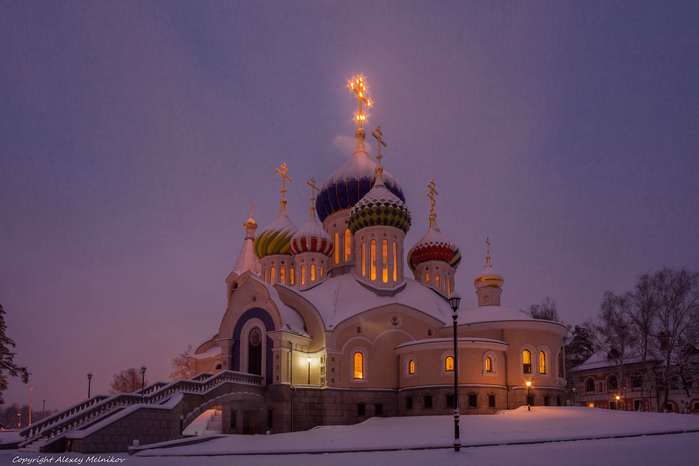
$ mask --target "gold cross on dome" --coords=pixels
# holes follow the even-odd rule
[[[249,204],[250,208],[250,216],[252,219],[253,213],[253,203],[251,203]]]
[[[315,200],[315,195],[316,191],[319,192],[319,188],[316,187],[316,182],[312,176],[310,180],[306,183],[311,187],[312,193],[312,197],[310,198],[311,204],[310,210],[311,212],[311,219],[313,218],[313,214],[315,210],[314,202]]]
[[[276,173],[282,176],[282,180],[283,184],[282,190],[280,191],[282,195],[282,199],[280,200],[281,208],[280,214],[286,215],[286,211],[285,207],[287,202],[285,198],[285,193],[288,191],[285,187],[285,180],[292,181],[292,178],[287,176],[288,170],[284,162],[279,169],[276,169]]]
[[[489,245],[490,247],[489,237],[486,237],[487,250],[487,254],[489,257]]]
[[[358,129],[362,130],[362,122],[367,118],[362,112],[362,101],[369,107],[371,106],[371,102],[366,96],[366,88],[363,81],[363,77],[357,77],[354,81],[350,81],[349,86],[352,91],[354,91],[357,96],[358,100],[358,113],[355,118],[358,122]]]
[[[433,177],[427,185],[429,189],[429,193],[427,195],[430,200],[430,227],[434,226],[434,224],[436,217],[436,213],[434,209],[435,208],[436,200],[435,196],[439,194],[438,193],[435,188],[435,183]]]
[[[376,159],[377,159],[379,167],[381,164],[381,160],[383,157],[380,152],[380,149],[383,144],[383,147],[387,147],[386,143],[383,141],[382,136],[383,134],[380,129],[380,126],[376,126],[378,127],[371,133],[373,137],[375,137],[377,141],[377,146],[378,146]]]

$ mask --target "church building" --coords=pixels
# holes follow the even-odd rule
[[[265,386],[264,396],[223,403],[223,433],[274,433],[308,429],[320,425],[354,424],[370,417],[452,414],[454,409],[454,371],[458,371],[460,414],[487,414],[524,405],[564,405],[564,369],[563,338],[567,329],[559,323],[533,319],[520,311],[501,306],[504,279],[491,264],[489,243],[483,271],[473,278],[473,296],[463,284],[458,289],[464,297],[457,312],[458,368],[454,365],[453,312],[447,299],[457,288],[456,272],[462,259],[458,246],[437,227],[434,180],[428,184],[431,207],[428,230],[415,245],[404,244],[412,220],[400,183],[381,166],[381,129],[372,132],[379,145],[377,164],[365,151],[362,104],[371,105],[361,77],[349,84],[360,100],[355,150],[348,161],[328,177],[318,189],[312,177],[308,183],[314,196],[308,220],[299,229],[286,214],[285,183],[291,179],[284,164],[277,171],[283,180],[280,213],[272,223],[259,231],[251,212],[244,224],[245,233],[237,260],[226,280],[227,308],[214,337],[200,345],[189,360],[191,375],[231,371],[260,375]]]

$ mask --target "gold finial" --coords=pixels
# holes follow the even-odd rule
[[[383,181],[382,176],[383,169],[381,165],[381,160],[383,157],[380,152],[380,149],[382,145],[385,147],[388,145],[384,142],[382,138],[383,134],[380,129],[380,126],[376,126],[378,127],[372,132],[372,136],[376,138],[378,147],[377,154],[376,158],[378,163],[376,169],[375,168],[377,175],[377,179],[375,184],[383,185]]]
[[[486,262],[486,266],[490,266],[491,265],[490,263],[489,246],[490,246],[489,237],[486,237],[487,251]]]
[[[312,221],[314,214],[315,208],[314,204],[315,198],[315,192],[318,191],[319,193],[319,188],[316,187],[316,183],[314,179],[314,177],[311,177],[310,181],[306,183],[311,187],[312,192],[312,196],[310,199],[311,203],[310,212],[310,218]]]
[[[249,204],[250,208],[250,216],[248,220],[244,223],[244,227],[245,229],[250,228],[257,229],[257,224],[253,218],[253,204],[251,203]]]
[[[276,173],[282,176],[282,180],[283,184],[282,190],[280,191],[282,195],[282,199],[280,200],[281,208],[280,215],[282,214],[286,215],[286,211],[285,207],[287,203],[285,197],[285,193],[288,191],[285,187],[285,180],[294,181],[289,177],[287,175],[288,170],[284,162],[280,167],[280,169],[276,169]]]
[[[253,203],[251,203],[249,204],[250,208],[250,216],[252,219],[253,215]]]
[[[361,131],[362,129],[362,122],[367,118],[362,112],[362,101],[369,107],[371,106],[371,101],[366,98],[366,88],[363,81],[363,77],[357,77],[354,81],[350,81],[349,86],[352,91],[354,91],[357,96],[358,100],[358,113],[355,118],[358,122],[358,130]]]
[[[430,223],[430,227],[436,226],[436,213],[434,209],[436,202],[435,196],[439,194],[438,193],[435,188],[435,183],[433,177],[427,185],[429,189],[429,193],[427,195],[430,200],[430,217],[429,215]]]

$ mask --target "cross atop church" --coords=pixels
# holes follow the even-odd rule
[[[366,92],[366,88],[363,81],[363,77],[357,77],[354,81],[350,81],[349,86],[352,91],[354,91],[357,96],[358,100],[358,113],[355,118],[358,122],[358,129],[361,130],[362,128],[362,122],[367,118],[362,112],[362,101],[369,107],[371,106],[371,101],[365,97]]]
[[[315,192],[319,192],[319,188],[316,187],[316,182],[312,176],[310,180],[306,183],[311,187],[312,196],[310,199],[311,203],[310,212],[310,218],[313,219],[313,217],[315,209],[314,203],[315,199]]]
[[[281,207],[280,215],[282,214],[286,215],[286,211],[285,207],[287,203],[285,197],[285,193],[288,191],[285,187],[285,180],[292,181],[292,178],[287,176],[288,170],[284,162],[279,169],[276,169],[276,173],[282,176],[282,181],[283,185],[281,190],[282,198],[280,201]]]
[[[436,213],[434,210],[436,202],[435,196],[439,194],[438,193],[435,188],[435,183],[433,177],[427,185],[429,191],[427,195],[430,200],[430,226],[432,227],[434,222],[436,218]]]
[[[253,203],[251,203],[249,204],[250,208],[250,218],[254,217],[253,216]]]
[[[490,265],[490,261],[489,248],[490,244],[489,239],[489,237],[486,237],[487,252],[486,261],[486,266]]]
[[[375,137],[377,141],[377,154],[376,158],[380,167],[381,163],[381,160],[383,157],[380,152],[380,149],[383,144],[383,147],[387,147],[386,143],[383,141],[382,136],[383,134],[380,129],[380,126],[376,126],[378,127],[371,133],[373,137]]]

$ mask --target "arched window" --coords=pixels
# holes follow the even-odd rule
[[[618,381],[616,376],[615,375],[611,375],[608,379],[608,388],[611,390],[616,390],[618,387]]]
[[[397,283],[397,242],[393,240],[393,281]]]
[[[539,354],[539,373],[542,374],[546,374],[547,372],[546,358],[546,354],[544,351],[540,351]]]
[[[438,288],[439,288],[440,284],[440,276],[439,272],[436,272],[435,275],[435,287]]]
[[[268,280],[268,273],[266,267],[263,271],[263,273],[264,281],[267,282]]]
[[[385,238],[382,242],[383,261],[383,282],[386,283],[388,282],[388,242]]]
[[[426,272],[425,275],[425,283],[429,283],[429,272]]]
[[[447,357],[445,360],[445,370],[448,371],[454,371],[454,357],[452,356],[447,356]]]
[[[586,381],[585,386],[586,392],[594,392],[595,390],[595,384],[594,379],[590,378],[589,377]]]
[[[415,361],[414,359],[410,359],[408,363],[408,374],[410,375],[414,375],[415,373]]]
[[[262,375],[262,331],[257,327],[253,327],[248,334],[248,373]]]
[[[489,304],[489,297],[490,296],[486,295],[484,297],[484,304]]]
[[[366,243],[362,242],[361,247],[361,272],[362,276],[366,276],[366,270],[365,251],[365,244]]]
[[[305,283],[305,265],[302,265],[301,268],[301,284],[304,285]]]
[[[339,240],[339,236],[338,232],[335,232],[334,239],[335,246],[334,249],[334,258],[335,264],[339,264],[340,245]]]
[[[562,347],[558,355],[558,376],[561,378],[565,378],[565,372],[564,355],[563,351],[564,351],[563,347]]]
[[[485,371],[488,372],[492,372],[492,361],[490,357],[486,357],[485,360]]]
[[[216,366],[215,370],[220,370],[222,369],[222,365],[220,363]]]
[[[295,281],[295,271],[294,267],[291,267],[290,272],[290,284],[293,285],[294,285]]]
[[[347,261],[349,260],[351,253],[351,237],[350,230],[346,229],[344,237],[345,245],[344,252],[345,250],[344,256],[344,260]]]
[[[320,271],[320,276],[323,277],[324,275],[324,269],[322,265],[321,264]]]
[[[364,379],[364,367],[363,354],[357,350],[354,355],[354,379]]]
[[[450,280],[450,278],[447,282],[447,295],[449,296],[451,295]]]
[[[522,354],[523,370],[524,374],[531,374],[532,370],[531,363],[531,352],[528,350],[524,350]]]
[[[376,241],[372,240],[370,244],[370,266],[371,276],[370,276],[372,281],[376,279]]]
[[[275,277],[276,279],[275,272],[275,268],[273,265],[271,268],[270,280],[270,284],[274,284],[275,282]]]
[[[316,268],[315,264],[311,264],[310,273],[310,278],[311,282],[315,281],[315,276]]]
[[[283,266],[281,266],[280,269],[280,280],[283,285],[286,285],[286,276],[285,271],[286,273],[286,268]]]

